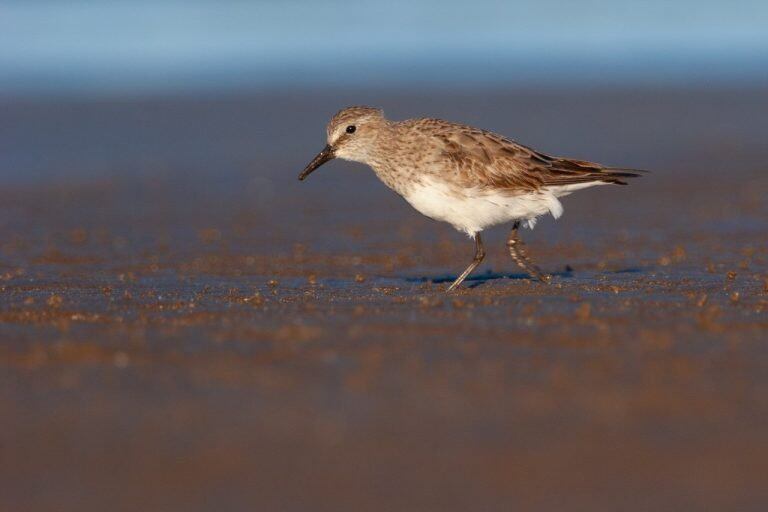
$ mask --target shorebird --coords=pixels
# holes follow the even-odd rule
[[[521,224],[532,229],[539,216],[548,213],[557,219],[564,211],[558,198],[584,188],[605,184],[627,185],[624,179],[638,177],[642,171],[626,168],[609,167],[587,161],[550,156],[490,131],[438,119],[424,118],[395,121],[386,120],[381,109],[364,106],[354,106],[343,109],[334,115],[327,126],[327,144],[297,177],[302,180],[330,159],[338,158],[368,164],[382,182],[400,195],[418,211],[430,218],[448,223],[475,240],[475,255],[471,263],[453,282],[447,291],[455,290],[482,261],[485,254],[480,232],[489,227],[504,223],[513,223],[506,244],[512,259],[528,274],[546,284],[550,279],[530,259],[519,237]]]

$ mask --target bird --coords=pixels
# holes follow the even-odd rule
[[[326,126],[327,143],[297,177],[302,181],[326,162],[336,158],[367,164],[385,185],[400,195],[419,212],[432,219],[448,223],[474,240],[475,254],[471,263],[452,283],[446,291],[455,291],[484,259],[486,253],[481,236],[482,230],[499,224],[512,223],[506,243],[509,253],[518,266],[539,282],[548,283],[551,277],[533,263],[520,239],[519,232],[521,225],[532,229],[539,217],[548,213],[559,219],[564,209],[559,199],[575,191],[602,184],[627,185],[626,179],[641,176],[645,171],[631,168],[611,167],[587,161],[548,155],[493,132],[458,123],[432,118],[417,118],[398,121],[387,120],[382,109],[368,106],[352,106],[339,110]]]

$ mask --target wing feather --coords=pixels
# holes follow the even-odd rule
[[[599,182],[625,185],[624,179],[638,177],[645,171],[634,169],[608,167],[593,162],[550,156],[494,133],[461,125],[441,121],[432,125],[436,130],[435,137],[441,144],[441,156],[446,157],[454,163],[456,170],[466,182],[477,186],[536,191],[544,187]]]

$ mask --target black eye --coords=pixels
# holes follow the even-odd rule
[[[346,127],[346,133],[351,134],[355,132],[356,130],[356,126],[352,125],[350,125]]]

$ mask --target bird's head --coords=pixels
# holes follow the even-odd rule
[[[370,151],[381,131],[387,124],[381,109],[362,106],[344,108],[333,116],[327,126],[327,145],[307,166],[299,176],[300,181],[304,179],[313,171],[331,159],[337,158],[366,163],[370,155]]]

